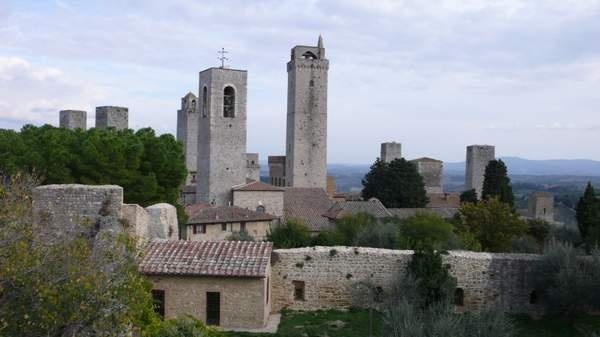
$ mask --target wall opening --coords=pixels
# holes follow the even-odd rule
[[[300,301],[304,301],[305,299],[305,282],[303,281],[292,281],[292,283],[294,287],[294,300]]]
[[[457,306],[464,306],[464,290],[461,288],[457,288],[455,289],[454,298],[454,304]]]
[[[163,290],[152,290],[151,293],[153,306],[153,310],[162,318],[166,317],[165,316],[165,291]]]
[[[206,292],[206,325],[213,325],[217,326],[220,325],[220,292]]]
[[[256,212],[260,214],[262,214],[266,213],[266,209],[265,206],[261,205],[260,205],[256,208]]]
[[[208,112],[207,111],[207,87],[205,86],[203,87],[202,102],[202,115],[203,117],[207,117]]]
[[[536,290],[533,290],[530,294],[529,299],[529,303],[532,304],[538,304],[539,300],[539,298],[538,294]]]
[[[230,86],[226,86],[223,92],[223,117],[228,118],[234,118],[235,116],[235,89]]]
[[[222,223],[221,226],[222,231],[226,231],[227,229],[227,225],[226,223]]]

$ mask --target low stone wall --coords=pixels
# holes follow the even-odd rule
[[[343,309],[358,304],[352,302],[352,295],[358,281],[368,281],[382,289],[384,295],[388,293],[395,278],[404,273],[412,255],[412,251],[346,247],[311,247],[307,248],[274,250],[272,280],[273,311],[278,311],[282,309],[300,310]],[[457,287],[464,292],[464,309],[475,309],[485,305],[498,305],[508,312],[527,312],[539,310],[538,306],[530,303],[533,286],[532,271],[539,257],[535,255],[521,254],[497,254],[454,251],[444,257],[444,262],[450,265],[452,275],[457,278]],[[304,282],[304,300],[294,298],[294,281]]]

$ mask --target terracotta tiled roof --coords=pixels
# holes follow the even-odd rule
[[[285,190],[282,188],[278,187],[258,181],[248,179],[247,183],[246,184],[238,185],[233,187],[232,190],[237,191],[279,191],[283,192]]]
[[[200,210],[212,207],[209,203],[195,203],[197,204],[192,204],[188,205],[185,207],[186,215],[190,218],[194,216]]]
[[[272,243],[268,242],[230,241],[187,241],[181,240],[177,241],[155,240],[146,245],[145,254],[139,266],[140,273],[148,275],[170,275],[203,276],[255,277],[267,277],[266,273],[272,251]]]
[[[285,188],[284,197],[284,218],[295,218],[303,221],[308,226],[311,231],[321,231],[327,229],[331,226],[328,219],[323,216],[333,205],[334,203],[323,189],[319,188],[297,188],[292,187]]]
[[[221,206],[219,207],[213,207],[200,209],[189,218],[187,223],[188,225],[195,224],[205,224],[229,222],[254,221],[270,221],[276,218],[268,213],[260,213],[235,206]]]
[[[378,218],[392,217],[392,215],[379,200],[375,198],[372,198],[367,201],[339,201],[328,210],[324,215],[326,217],[332,219],[338,219],[346,215],[362,213],[366,213]]]
[[[458,212],[458,208],[389,208],[388,210],[392,215],[401,219],[405,219],[415,215],[419,213],[434,214],[438,215],[443,218],[447,219],[451,218]]]
[[[423,158],[419,158],[411,160],[409,161],[413,162],[430,162],[443,163],[442,161],[435,159],[427,157],[421,157]]]

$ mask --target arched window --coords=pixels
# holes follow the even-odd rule
[[[235,116],[235,90],[232,86],[228,86],[224,88],[223,97],[223,117],[228,118],[234,118]]]
[[[309,59],[313,60],[317,59],[316,55],[313,53],[309,51],[306,52],[302,55],[304,59]]]
[[[461,288],[456,288],[454,295],[454,304],[457,306],[464,306],[464,290]]]
[[[260,205],[256,208],[256,212],[260,214],[264,214],[266,211],[266,210],[265,206],[261,205]]]
[[[192,111],[194,111],[195,113],[196,107],[196,101],[194,100],[192,100],[192,104],[191,105]]]
[[[205,86],[203,87],[202,100],[202,115],[203,117],[207,117],[207,87]]]

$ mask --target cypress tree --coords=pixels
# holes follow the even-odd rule
[[[482,195],[482,199],[489,199],[495,197],[500,198],[498,199],[514,208],[514,195],[512,189],[510,178],[508,177],[506,164],[501,160],[493,160],[486,166]]]
[[[598,236],[600,229],[600,202],[597,197],[594,189],[590,182],[588,183],[584,193],[578,202],[576,208],[576,217],[582,238],[588,242],[593,238],[590,236]],[[597,241],[596,237],[593,241]]]

